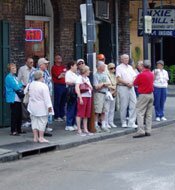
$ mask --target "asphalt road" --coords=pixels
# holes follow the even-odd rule
[[[0,190],[175,190],[175,126],[168,126],[166,127],[153,130],[152,136],[139,139],[133,139],[131,135],[121,137],[89,144],[74,148],[62,151],[57,151],[30,157],[14,162],[0,164]]]

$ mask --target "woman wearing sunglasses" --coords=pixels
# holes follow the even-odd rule
[[[107,100],[107,110],[105,114],[106,127],[109,128],[114,128],[118,127],[114,124],[114,119],[115,105],[116,101],[117,91],[116,86],[117,88],[117,83],[115,73],[115,64],[113,63],[109,63],[108,66],[108,75],[110,82],[110,86],[108,87],[113,97],[113,100]]]

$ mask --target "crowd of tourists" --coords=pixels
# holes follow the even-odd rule
[[[54,64],[49,72],[49,66],[50,62],[45,58],[39,58],[37,62],[37,67],[33,68],[34,61],[31,57],[27,57],[25,65],[19,68],[18,72],[15,64],[11,63],[8,66],[9,73],[5,79],[6,102],[10,104],[11,112],[11,135],[15,136],[24,133],[22,126],[31,126],[33,133],[33,141],[43,143],[48,141],[44,136],[52,136],[52,129],[48,124],[53,116],[54,122],[65,122],[65,131],[77,131],[78,135],[82,136],[95,135],[88,126],[88,119],[94,114],[95,119],[94,126],[97,133],[104,132],[110,132],[111,128],[118,128],[114,121],[115,111],[119,107],[121,123],[120,127],[137,129],[137,133],[133,136],[134,138],[147,136],[151,136],[152,114],[154,104],[156,120],[158,122],[166,120],[164,113],[164,108],[166,97],[168,82],[168,73],[164,69],[164,63],[161,59],[157,63],[157,68],[151,71],[151,64],[149,60],[139,61],[136,66],[130,60],[127,54],[121,55],[120,63],[117,66],[113,63],[106,64],[104,54],[97,54],[96,70],[93,74],[93,83],[90,78],[91,71],[82,58],[75,61],[71,61],[65,64],[60,55],[55,55]]]

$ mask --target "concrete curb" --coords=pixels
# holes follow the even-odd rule
[[[16,152],[5,149],[2,150],[6,153],[0,155],[0,163],[18,160],[23,158],[27,156],[44,153],[51,151],[58,150],[63,150],[75,147],[86,144],[94,142],[96,142],[112,138],[120,137],[126,135],[136,132],[136,130],[134,129],[128,129],[125,131],[118,131],[110,133],[103,133],[103,134],[99,136],[95,136],[95,135],[90,138],[86,139],[78,140],[74,142],[72,142],[56,144],[55,143],[47,144],[38,148],[30,149],[32,150],[27,149],[26,151],[20,151]],[[172,121],[165,121],[161,123],[154,123],[153,125],[153,129],[155,128],[164,127],[175,123],[175,120],[170,120]]]

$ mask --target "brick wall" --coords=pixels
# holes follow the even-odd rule
[[[130,54],[130,38],[129,21],[129,0],[120,0],[119,5],[119,14],[118,12],[119,16],[119,55],[123,54],[124,53]]]
[[[10,56],[10,62],[13,62],[17,64],[18,65],[20,65],[24,63],[24,55],[25,43],[24,38],[25,34],[24,32],[25,24],[24,19],[25,21],[25,1],[21,0],[1,0],[0,3],[0,20],[5,20],[9,21],[10,25],[10,45],[11,49]]]
[[[80,0],[59,0],[61,1],[55,0],[51,0],[53,6],[54,12],[54,47],[55,53],[60,53],[65,61],[71,60],[73,59],[74,49],[74,23],[80,20],[80,7],[79,9],[80,4],[84,1]]]
[[[54,16],[54,53],[58,53],[62,55],[65,61],[73,59],[74,51],[74,23],[80,20],[80,9],[79,7],[81,3],[85,3],[85,0],[51,0],[52,6],[53,6]],[[17,65],[21,65],[24,63],[25,43],[24,39],[25,35],[25,30],[24,32],[25,24],[25,1],[21,0],[0,0],[0,19],[5,19],[9,21],[10,25],[10,44],[11,48],[10,61],[19,64]],[[119,7],[119,54],[124,53],[129,53],[130,51],[129,23],[129,0],[120,0]],[[114,17],[113,13],[114,9],[114,1],[110,0],[110,22],[114,22]]]

